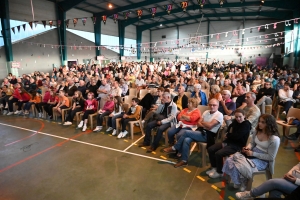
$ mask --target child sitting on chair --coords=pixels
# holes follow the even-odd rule
[[[59,100],[58,104],[54,107],[53,106],[53,111],[57,114],[55,115],[61,116],[62,109],[64,109],[69,108],[70,104],[69,99],[65,96],[65,92],[64,90],[60,90],[59,93]]]
[[[127,132],[129,131],[125,130],[126,126],[127,125],[129,121],[134,121],[139,120],[141,111],[141,106],[138,105],[140,101],[139,100],[138,98],[133,98],[132,101],[131,106],[127,114],[123,114],[121,117],[121,130],[122,130],[117,137],[118,138],[123,138],[129,133]]]
[[[97,113],[98,103],[96,99],[94,99],[94,93],[90,92],[89,92],[87,96],[87,100],[85,102],[85,106],[83,111],[84,113],[82,119],[77,128],[82,128],[83,133],[85,130],[86,132],[87,126],[88,117],[90,114],[94,114],[96,111]]]

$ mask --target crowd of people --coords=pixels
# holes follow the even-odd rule
[[[274,62],[272,66],[259,66],[250,62],[235,64],[233,61],[227,64],[214,60],[210,63],[166,62],[138,62],[110,63],[102,67],[98,65],[73,65],[69,67],[62,66],[58,69],[54,68],[51,73],[36,72],[19,77],[9,74],[3,81],[1,86],[0,106],[4,115],[29,115],[33,105],[38,113],[38,117],[42,118],[44,110],[51,121],[54,116],[61,116],[64,109],[68,109],[66,117],[63,121],[65,126],[72,125],[76,113],[81,112],[82,117],[77,127],[86,132],[89,114],[97,115],[97,125],[93,131],[98,132],[103,129],[104,118],[108,117],[106,131],[120,138],[126,137],[128,133],[126,125],[131,121],[142,119],[145,136],[139,147],[148,147],[147,152],[155,151],[159,146],[164,132],[170,146],[162,150],[166,153],[175,155],[179,160],[173,167],[187,166],[190,153],[190,143],[195,142],[205,142],[207,146],[211,167],[206,173],[210,178],[221,178],[224,173],[230,177],[234,187],[242,190],[235,195],[240,199],[258,196],[269,191],[271,197],[277,197],[283,194],[291,194],[300,184],[300,165],[296,165],[283,179],[271,179],[260,186],[249,191],[245,191],[247,182],[255,171],[267,170],[273,175],[275,167],[275,160],[280,142],[276,121],[273,115],[265,111],[266,105],[272,105],[274,111],[277,104],[283,106],[282,116],[285,117],[291,107],[297,107],[300,99],[300,81],[298,72],[287,69],[287,65],[279,68]],[[137,96],[133,97],[125,112],[123,97],[128,97],[130,88],[135,88]],[[300,122],[297,131],[286,138],[295,141],[300,136]],[[215,142],[218,134],[224,136],[221,142]],[[207,106],[206,111],[200,112],[199,106]],[[120,123],[121,131],[117,131],[117,123]],[[145,95],[139,95],[145,90],[150,91]],[[156,132],[152,142],[151,137],[153,130]],[[248,138],[252,141],[247,145]],[[300,146],[294,150],[300,151]]]

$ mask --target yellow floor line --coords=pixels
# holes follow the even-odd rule
[[[147,149],[145,147],[141,147],[143,149]]]
[[[219,192],[222,190],[217,187],[218,186],[213,185],[211,187]]]
[[[205,179],[200,176],[198,176],[196,177],[202,181],[205,181]]]
[[[236,199],[230,196],[228,196],[228,199],[233,200],[234,200]]]
[[[156,154],[156,152],[151,152],[152,154]]]
[[[126,142],[128,142],[128,140],[123,140]]]
[[[188,168],[183,168],[183,170],[189,173],[191,173],[191,170],[186,169]]]
[[[137,144],[133,144],[136,146],[137,146]]]
[[[167,158],[163,156],[160,156],[161,158],[166,160]]]

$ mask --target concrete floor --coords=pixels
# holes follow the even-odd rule
[[[138,140],[142,141],[142,134],[135,134],[134,141],[129,138],[119,140],[103,132],[94,133],[89,130],[84,133],[75,129],[75,126],[65,127],[57,123],[37,119],[0,115],[0,199],[52,199],[102,199],[106,200],[115,199],[166,199],[170,200],[193,199],[234,199],[237,190],[225,184],[221,179],[209,179],[205,173],[209,166],[201,168],[201,154],[195,149],[190,158],[189,167],[176,169],[169,163],[177,161],[162,152],[163,145],[155,153],[146,153],[145,149],[139,148],[136,144]],[[275,177],[281,177],[294,165],[299,161],[292,148],[285,148],[281,146],[276,160]],[[265,181],[264,176],[257,176],[254,181],[254,187]]]

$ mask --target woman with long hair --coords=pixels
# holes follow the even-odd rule
[[[103,107],[103,108],[98,111],[97,120],[97,125],[95,129],[92,131],[97,132],[98,132],[102,130],[103,120],[105,116],[109,116],[112,112],[114,109],[114,97],[112,95],[108,95],[110,96],[107,96],[107,99]]]
[[[83,97],[81,92],[79,91],[75,91],[74,94],[73,100],[73,104],[70,110],[68,110],[68,115],[64,124],[62,125],[72,125],[74,117],[75,117],[76,113],[81,111],[83,110],[85,105],[85,101]]]
[[[269,170],[271,174],[274,174],[275,159],[279,148],[280,142],[279,134],[277,124],[275,118],[271,115],[267,114],[263,114],[259,117],[259,121],[255,131],[252,135],[251,142],[247,146],[242,148],[242,153],[245,154],[254,165],[252,172],[265,170]],[[234,184],[234,188],[240,188],[241,191],[244,191],[246,188],[247,178],[243,175],[240,172],[244,166],[234,161],[232,156],[226,160],[224,165],[222,171],[231,177],[231,179]]]
[[[107,132],[108,132],[112,130],[113,130],[113,131],[112,135],[116,135],[116,119],[119,118],[120,118],[122,111],[122,100],[120,96],[115,96],[114,99],[114,111],[109,115],[108,124],[107,122],[108,126],[108,127],[106,131]]]

